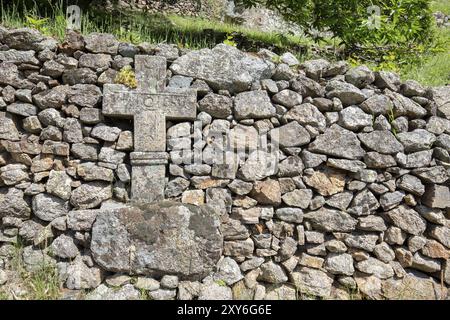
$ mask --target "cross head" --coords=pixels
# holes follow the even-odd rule
[[[131,200],[142,200],[146,202],[152,202],[164,199],[166,165],[168,161],[168,154],[166,150],[166,120],[195,120],[197,111],[197,91],[192,89],[180,90],[172,92],[165,91],[167,61],[164,57],[154,56],[136,55],[135,60],[135,72],[138,85],[136,90],[129,89],[123,85],[109,84],[104,84],[103,115],[110,117],[133,119],[134,123],[134,152],[130,154],[132,169],[131,192]]]

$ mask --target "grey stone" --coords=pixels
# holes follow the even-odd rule
[[[67,175],[65,171],[61,171],[51,170],[49,176],[46,186],[46,191],[50,194],[57,196],[64,200],[69,200],[72,190],[71,185],[72,179]]]
[[[293,207],[298,207],[304,209],[308,208],[309,205],[311,201],[313,194],[311,190],[307,189],[298,189],[291,192],[287,193],[282,196],[283,202],[287,205]]]
[[[386,230],[387,228],[386,224],[383,218],[378,216],[373,215],[369,215],[369,216],[362,217],[357,220],[359,220],[357,228],[364,231],[376,231],[381,232]]]
[[[353,198],[353,193],[351,192],[346,191],[344,192],[335,194],[330,197],[326,200],[326,204],[334,208],[336,208],[345,211],[348,207]]]
[[[24,117],[33,116],[37,114],[37,107],[29,103],[15,102],[15,103],[8,105],[6,109],[10,113],[19,115]]]
[[[79,165],[78,164],[77,170],[77,174],[81,177],[86,181],[92,181],[99,180],[103,181],[112,182],[114,178],[114,175],[113,170],[106,168],[98,166],[95,163],[91,162],[87,162]]]
[[[348,159],[358,159],[362,158],[364,154],[364,150],[361,148],[360,143],[357,137],[354,133],[343,128],[337,125],[333,125],[326,130],[324,134],[320,135],[309,145],[308,150],[310,151],[324,154]]]
[[[303,212],[301,209],[297,208],[280,208],[275,211],[275,213],[276,217],[281,220],[286,222],[295,223],[302,223],[303,219]]]
[[[92,137],[100,139],[105,141],[112,142],[116,141],[121,131],[119,128],[115,127],[111,127],[104,124],[98,124],[92,129],[91,133],[90,133]]]
[[[396,191],[395,192],[391,192],[383,194],[380,198],[380,204],[384,211],[387,211],[392,209],[399,205],[402,201],[405,196],[404,192]]]
[[[361,249],[368,252],[372,252],[374,249],[379,238],[378,235],[372,234],[351,234],[347,236],[346,236],[344,240],[344,242],[348,247],[357,249]]]
[[[442,166],[432,166],[434,167],[425,168],[421,168],[413,170],[413,174],[417,176],[423,181],[426,183],[441,184],[445,183],[449,178],[449,176],[446,169]]]
[[[217,271],[214,273],[213,278],[216,281],[221,281],[225,282],[229,286],[230,286],[243,279],[244,277],[242,274],[238,264],[231,258],[225,256],[217,265]]]
[[[228,300],[232,300],[232,291],[229,287],[223,286],[212,281],[209,281],[201,285],[200,291],[198,299],[201,300],[221,300],[219,301]]]
[[[71,145],[71,152],[74,157],[83,160],[92,161],[96,161],[98,158],[98,146],[93,144],[76,143]]]
[[[331,253],[333,254],[329,254],[325,260],[324,268],[329,272],[336,275],[346,275],[350,276],[353,275],[354,271],[353,263],[353,259],[351,255],[346,253],[339,254],[335,254]]]
[[[418,252],[416,252],[413,257],[412,268],[425,272],[430,273],[436,272],[440,271],[441,267],[441,265],[440,261],[428,258],[424,256],[423,256]]]
[[[104,201],[109,200],[112,196],[112,189],[110,184],[105,182],[96,181],[83,184],[74,190],[73,191],[70,198],[70,202],[75,208],[80,209],[87,209],[94,208],[100,205]]]
[[[372,125],[373,120],[371,115],[367,114],[358,107],[356,106],[350,106],[339,112],[340,119],[339,120],[339,124],[345,128],[354,131],[356,131],[362,128]]]
[[[368,259],[363,261],[357,262],[355,266],[358,270],[367,274],[373,275],[378,278],[381,279],[386,279],[390,278],[394,276],[394,272],[391,266],[377,259],[371,257]]]
[[[291,275],[292,279],[295,286],[301,293],[309,296],[312,295],[321,297],[325,298],[330,297],[333,280],[333,278],[323,271],[306,267],[302,267],[295,271]]]
[[[116,55],[118,51],[119,43],[112,34],[108,34],[96,33],[92,33],[84,37],[85,45],[87,50],[94,53],[104,53],[112,55]]]
[[[422,196],[425,192],[425,186],[422,184],[420,179],[414,176],[408,174],[401,176],[397,183],[397,187],[402,190],[406,191],[418,196]]]
[[[316,81],[323,77],[330,66],[329,62],[323,59],[317,59],[313,60],[307,61],[302,65],[304,69],[307,76],[312,79],[316,80]]]
[[[193,51],[175,60],[170,67],[171,71],[175,74],[187,76],[206,81],[213,89],[218,90],[224,89],[233,92],[240,92],[248,89],[252,82],[271,77],[271,69],[270,65],[260,58],[244,53],[233,47],[221,44],[212,49],[205,49],[197,51]]]
[[[366,113],[376,115],[374,116],[383,115],[388,115],[391,110],[393,110],[393,104],[391,100],[386,96],[384,95],[377,94],[370,97],[366,100],[360,105],[361,109],[365,111]]]
[[[272,140],[273,141],[277,141],[281,147],[295,147],[304,145],[309,143],[311,139],[309,132],[302,126],[296,121],[291,122],[278,128],[272,129],[269,134]]]
[[[396,208],[389,211],[386,214],[392,222],[395,225],[406,232],[415,235],[421,235],[425,231],[426,227],[426,223],[424,219],[413,209],[405,205],[401,205]]]
[[[102,97],[102,93],[100,89],[96,85],[88,84],[76,84],[70,88],[70,90],[67,95],[68,102],[76,105],[82,107],[96,107],[100,102]]]
[[[118,272],[127,272],[131,270],[138,273],[149,275],[162,273],[176,275],[183,279],[201,277],[208,273],[219,259],[222,248],[222,237],[219,231],[219,223],[217,214],[209,207],[200,207],[164,202],[160,204],[132,206],[116,209],[108,210],[99,214],[93,226],[91,248],[94,259],[98,264],[107,270]],[[172,225],[171,231],[166,231],[155,238],[149,230],[158,230],[168,223]],[[130,246],[134,246],[135,250],[130,260],[128,251]],[[118,226],[111,229],[112,225]]]
[[[32,206],[34,215],[35,215],[40,219],[44,221],[51,221],[58,217],[66,215],[68,212],[68,203],[61,198],[46,194],[42,193],[37,195],[33,197]]]
[[[337,98],[341,100],[344,106],[356,105],[361,103],[366,100],[366,96],[363,92],[353,85],[349,83],[342,82],[335,80],[333,80],[327,83],[326,90],[328,91],[327,98]]]
[[[437,185],[433,184],[427,186],[426,191],[422,199],[423,203],[428,206],[432,208],[439,208],[441,209],[450,208],[450,192],[449,187],[445,186]]]
[[[277,162],[276,156],[268,153],[264,151],[259,150],[251,153],[248,157],[245,163],[240,167],[239,173],[244,180],[250,181],[254,181],[261,180],[276,173],[276,169]]]
[[[94,222],[97,216],[102,210],[71,210],[67,215],[67,227],[72,230],[77,231],[87,231],[91,229]]]
[[[259,119],[269,118],[275,115],[275,108],[272,104],[269,97],[265,91],[251,91],[247,92],[240,93],[235,97],[234,104],[234,114],[237,120],[250,118]]]
[[[359,161],[355,160],[337,159],[328,158],[327,162],[327,166],[342,170],[351,172],[356,173],[366,168],[366,166],[364,162]]]
[[[305,220],[310,221],[317,229],[329,232],[348,232],[355,229],[357,224],[357,220],[351,217],[351,216],[344,212],[325,208],[322,208],[317,211],[306,213],[304,216]]]
[[[436,140],[436,137],[431,133],[423,129],[417,129],[410,132],[404,132],[397,135],[398,140],[404,145],[405,152],[410,153],[418,151],[430,149],[433,144]]]
[[[303,103],[303,104],[295,106],[286,113],[283,117],[286,121],[294,120],[301,124],[305,126],[309,125],[316,128],[321,132],[324,132],[326,128],[326,120],[325,116],[321,113],[317,107],[310,103]]]
[[[288,281],[288,278],[280,265],[274,263],[274,262],[270,261],[269,262],[262,264],[260,268],[261,269],[261,273],[258,278],[259,281],[263,281],[269,283],[276,284],[283,283]]]
[[[51,252],[58,257],[65,259],[71,259],[76,257],[79,253],[79,251],[72,238],[67,236],[63,234],[56,238],[52,243],[50,247],[51,248]]]
[[[392,133],[392,132],[384,130],[385,131],[374,131],[370,133],[362,133],[358,134],[358,138],[360,139],[363,144],[372,150],[376,151],[382,154],[394,154],[399,152],[403,152],[404,149],[403,146],[396,138]]]
[[[221,119],[225,119],[232,114],[233,110],[233,103],[232,99],[226,96],[211,93],[206,95],[203,99],[199,101],[199,110],[207,113],[213,117]]]
[[[302,103],[303,100],[301,95],[298,93],[294,91],[287,89],[281,91],[277,93],[272,97],[272,101],[277,104],[279,104],[288,108],[291,108]]]
[[[373,72],[366,66],[362,65],[351,69],[345,74],[345,80],[349,83],[350,83],[359,88],[363,88],[368,85],[374,82],[375,80],[375,76]]]

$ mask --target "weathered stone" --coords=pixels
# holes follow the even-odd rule
[[[220,257],[222,249],[222,236],[220,235],[218,217],[210,207],[198,207],[164,202],[160,204],[132,206],[110,210],[99,214],[93,226],[91,249],[93,253],[94,260],[105,269],[116,272],[133,270],[135,272],[143,274],[171,274],[186,278],[202,277],[210,271]],[[148,232],[148,230],[157,230],[168,224],[175,226],[164,233],[159,233],[158,237],[153,237],[154,232]],[[128,252],[130,246],[136,247],[131,259]],[[115,229],[111,229],[112,225],[116,225]],[[111,234],[105,238],[105,233]],[[191,263],[194,258],[196,263]]]
[[[346,213],[340,211],[322,208],[317,211],[306,213],[303,217],[308,221],[309,221],[317,228],[324,231],[331,232],[348,232],[354,230],[356,226],[358,221]]]
[[[94,181],[99,180],[103,181],[112,182],[114,178],[114,174],[112,170],[107,168],[101,167],[92,162],[88,162],[78,165],[77,170],[77,174],[81,177],[86,181]]]
[[[83,184],[74,190],[73,191],[70,198],[70,202],[75,208],[80,209],[87,209],[94,208],[100,205],[104,201],[109,200],[112,196],[112,192],[111,185],[107,183],[103,182],[88,182],[90,183]]]
[[[303,212],[301,209],[297,208],[281,208],[276,210],[275,214],[277,218],[283,221],[294,223],[301,223],[303,220]]]
[[[304,177],[304,182],[309,186],[317,190],[321,195],[326,196],[334,195],[334,194],[342,192],[344,190],[345,182],[345,178],[343,174],[337,171],[329,169],[325,169],[320,171],[315,171],[310,175]]]
[[[349,83],[350,83],[359,88],[363,88],[368,85],[374,82],[375,80],[375,76],[373,72],[366,66],[362,65],[351,69],[345,74],[345,80]]]
[[[42,193],[37,195],[33,197],[32,204],[33,212],[35,216],[44,221],[51,221],[59,217],[66,215],[68,212],[68,203],[61,198],[46,194]]]
[[[373,150],[378,152],[382,154],[395,154],[399,152],[403,152],[403,146],[390,131],[383,130],[385,131],[374,131],[370,133],[362,133],[358,134],[358,137],[364,145]]]
[[[261,268],[261,273],[257,280],[275,284],[277,284],[287,282],[288,278],[283,270],[281,266],[276,264],[271,261],[268,262],[263,264],[262,264],[260,268]]]
[[[310,103],[306,103],[299,105],[295,106],[286,113],[283,117],[286,121],[294,120],[301,124],[305,126],[309,125],[316,128],[321,132],[324,132],[326,128],[326,120],[325,116],[321,113],[317,107]]]
[[[234,114],[237,120],[251,118],[258,119],[269,118],[275,115],[275,108],[272,104],[269,97],[265,91],[251,91],[241,93],[236,96],[234,102]]]
[[[356,105],[362,103],[366,98],[365,94],[360,90],[352,84],[333,80],[327,83],[326,90],[328,91],[327,98],[337,98],[341,100],[344,106]]]
[[[425,231],[426,227],[426,223],[424,219],[413,209],[405,205],[401,205],[396,208],[389,211],[386,214],[392,222],[395,225],[406,232],[415,235],[420,235]]]
[[[366,100],[360,105],[361,109],[365,111],[366,113],[376,115],[374,116],[383,115],[388,115],[388,114],[392,109],[393,111],[393,104],[391,100],[387,97],[384,95],[373,95]]]
[[[233,296],[232,291],[229,287],[220,285],[215,282],[211,281],[207,281],[207,282],[201,285],[200,291],[198,299],[201,300],[221,300],[219,301],[228,300],[232,300]]]
[[[64,200],[69,200],[71,195],[71,189],[72,191],[71,185],[72,179],[67,175],[65,171],[61,171],[51,170],[49,176],[49,178],[46,185],[46,189],[48,193],[59,197]]]
[[[414,194],[414,195],[421,196],[423,195],[425,191],[425,187],[418,178],[408,174],[403,176],[398,180],[397,185],[398,188]]]
[[[413,173],[426,183],[438,184],[442,184],[446,182],[449,178],[449,176],[446,169],[442,166],[432,166],[434,167],[425,168],[421,168],[413,170]]]
[[[441,209],[450,208],[450,192],[449,187],[445,186],[437,185],[433,184],[427,186],[426,191],[422,199],[423,203],[428,206],[432,208],[439,208]]]
[[[405,151],[410,153],[413,152],[430,149],[433,144],[436,140],[435,136],[427,131],[422,129],[417,129],[410,132],[406,132],[400,133],[396,136],[403,145],[404,145]]]
[[[65,259],[71,259],[76,257],[79,253],[79,251],[72,238],[67,236],[63,234],[64,235],[61,235],[53,241],[50,247],[52,251],[52,253],[58,257]]]
[[[399,205],[402,201],[405,196],[404,192],[396,191],[395,192],[391,192],[383,194],[380,198],[380,203],[384,211],[387,211],[392,209]]]
[[[306,267],[302,267],[295,271],[291,274],[293,282],[296,288],[303,294],[308,295],[312,295],[321,297],[325,298],[330,297],[333,280],[326,272],[319,270]]]
[[[288,108],[291,108],[297,105],[298,105],[302,104],[302,100],[303,100],[301,95],[294,91],[286,89],[281,91],[273,96],[272,99],[273,102],[284,106]]]
[[[340,275],[346,275],[350,276],[354,274],[353,259],[350,254],[343,253],[341,254],[331,254],[327,256],[324,267],[327,271],[333,274]]]
[[[232,114],[233,110],[233,103],[232,99],[226,96],[211,93],[206,95],[203,99],[199,101],[199,110],[206,112],[212,116],[212,117],[221,119],[225,119]]]
[[[281,202],[281,192],[279,183],[275,180],[269,179],[268,180],[260,181],[255,182],[253,189],[250,195],[261,204],[274,205],[279,205]]]
[[[308,208],[309,205],[312,199],[313,194],[311,190],[307,189],[298,189],[287,193],[282,196],[283,202],[287,205],[293,207],[298,207],[304,209]]]
[[[276,165],[277,163],[275,155],[262,151],[258,150],[251,153],[244,164],[240,168],[239,172],[244,180],[250,181],[254,181],[261,180],[276,173]]]
[[[357,137],[354,133],[343,128],[335,124],[326,130],[325,133],[317,137],[315,141],[310,144],[308,148],[309,151],[343,158],[350,159],[358,159],[362,158],[364,154],[364,150],[361,148],[360,143]]]
[[[173,62],[170,68],[174,74],[182,75],[204,80],[215,90],[225,89],[231,92],[240,92],[248,89],[253,81],[257,81],[261,79],[270,78],[271,72],[270,66],[263,60],[257,57],[244,53],[233,47],[221,44],[212,49],[205,49],[198,51],[194,51],[179,58]]]
[[[371,115],[367,114],[358,107],[354,106],[350,106],[339,112],[339,124],[345,128],[353,131],[357,131],[362,128],[372,125],[373,120]]]
[[[309,132],[296,121],[291,122],[278,128],[276,128],[270,131],[270,135],[271,139],[277,141],[281,147],[295,147],[304,145],[309,143],[311,139]]]

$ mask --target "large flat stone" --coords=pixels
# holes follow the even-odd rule
[[[200,279],[207,275],[216,264],[222,253],[223,239],[219,229],[220,223],[218,215],[211,207],[205,206],[199,207],[191,205],[180,204],[166,201],[149,205],[139,204],[104,211],[99,213],[93,226],[91,248],[94,260],[103,268],[109,271],[156,276],[168,274],[176,275],[183,279]]]

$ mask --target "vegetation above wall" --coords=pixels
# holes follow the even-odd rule
[[[325,1],[310,12],[308,17],[300,18],[309,13],[299,9],[297,4],[286,9],[293,1],[243,1],[248,4],[263,3],[273,8],[279,8],[289,20],[294,20],[294,12],[299,10],[297,21],[305,30],[305,36],[277,33],[267,33],[256,30],[203,18],[185,17],[174,15],[158,15],[141,12],[118,12],[111,14],[90,9],[83,1],[75,1],[85,8],[82,21],[82,34],[93,32],[105,32],[115,34],[120,40],[135,43],[143,42],[158,43],[162,42],[175,43],[181,47],[195,49],[214,46],[219,43],[224,42],[248,51],[257,51],[264,47],[281,54],[286,51],[292,51],[301,61],[317,57],[324,57],[331,60],[346,60],[355,65],[366,64],[377,70],[391,70],[399,73],[404,78],[411,78],[430,85],[441,85],[449,83],[450,65],[448,54],[450,50],[450,31],[448,27],[439,28],[435,27],[430,12],[439,10],[448,15],[449,7],[446,1],[422,1],[410,0],[406,2],[391,1],[390,6],[398,5],[398,10],[391,10],[391,15],[381,15],[381,28],[367,32],[367,18],[364,14],[366,8],[351,2],[354,10],[360,14],[356,19],[342,19],[342,17],[354,17],[341,10],[347,10],[347,1],[343,4]],[[64,38],[66,24],[64,7],[65,1],[38,0],[39,4],[25,0],[16,1],[11,3],[0,0],[1,8],[1,24],[10,27],[30,26],[60,39]],[[334,32],[335,37],[331,38],[329,32],[311,35],[306,24],[319,30],[330,30]],[[408,14],[417,18],[402,19],[411,9],[418,14]],[[336,11],[325,9],[331,5],[336,7]],[[309,3],[314,1],[298,1],[298,3]],[[326,15],[322,11],[336,13]]]

